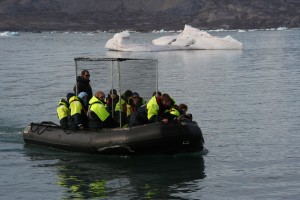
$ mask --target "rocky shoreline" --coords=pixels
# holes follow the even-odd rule
[[[267,1],[257,0],[248,1],[230,0],[221,0],[217,1],[211,0],[124,0],[58,0],[2,0],[0,3],[0,31],[98,31],[110,31],[114,32],[124,30],[131,30],[144,32],[156,30],[182,30],[185,24],[188,24],[203,30],[212,29],[260,29],[284,27],[291,28],[295,28],[300,27],[300,1],[294,0],[271,0]]]

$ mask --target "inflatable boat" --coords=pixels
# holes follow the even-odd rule
[[[51,122],[32,123],[26,127],[23,133],[23,138],[26,144],[34,144],[69,151],[85,152],[94,154],[115,155],[149,155],[189,153],[202,152],[204,141],[201,130],[196,122],[191,121],[189,122],[180,122],[164,124],[165,123],[154,123],[128,128],[116,128],[96,130],[78,130],[72,131],[68,129],[64,129],[57,125]]]
[[[70,151],[75,151],[109,155],[146,155],[169,154],[191,153],[200,152],[204,149],[203,145],[204,141],[201,129],[195,121],[189,120],[176,120],[166,123],[162,122],[150,123],[134,126],[130,124],[125,129],[121,122],[117,128],[106,128],[98,130],[87,129],[77,130],[65,129],[58,125],[52,122],[31,123],[24,129],[23,136],[25,143],[38,145]],[[92,72],[93,82],[97,87],[107,91],[116,89],[120,98],[125,90],[139,91],[140,95],[145,99],[151,99],[154,90],[158,95],[158,61],[151,59],[113,58],[81,58],[75,58],[75,75],[76,77],[82,69],[87,69]],[[112,118],[117,117],[112,112]],[[119,118],[121,120],[121,111]],[[119,110],[121,110],[121,103],[120,106]]]

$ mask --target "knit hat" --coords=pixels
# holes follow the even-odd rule
[[[139,97],[139,94],[136,92],[135,91],[132,95],[132,97]]]

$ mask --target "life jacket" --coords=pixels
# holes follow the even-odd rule
[[[173,116],[179,117],[180,115],[180,113],[176,108],[172,107],[170,111],[170,114],[175,115]]]
[[[127,117],[131,115],[133,112],[131,108],[131,105],[129,104],[125,105],[127,106],[126,111],[127,109],[126,115]]]
[[[58,104],[57,111],[57,115],[59,119],[60,120],[64,118],[69,116],[70,112],[69,106],[67,102],[63,99],[61,99]]]
[[[106,108],[103,102],[94,96],[93,96],[89,102],[89,110],[95,113],[102,122],[105,121],[110,114],[109,113],[106,109]]]
[[[147,104],[147,115],[148,121],[152,116],[157,115],[158,115],[159,109],[159,104],[158,104],[156,96],[153,96]]]
[[[121,100],[122,101],[119,100],[115,106],[115,110],[113,111],[117,112],[115,111],[120,111],[126,113],[127,111],[127,105],[124,99],[120,98]],[[121,107],[120,105],[121,102]]]
[[[74,96],[70,98],[69,101],[69,107],[71,112],[70,115],[72,116],[76,114],[81,114],[82,108],[83,110],[83,107],[80,101],[77,96]]]

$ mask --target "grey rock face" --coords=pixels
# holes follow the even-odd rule
[[[71,0],[0,0],[0,30],[29,31],[84,31],[107,30],[118,31],[126,29],[129,30],[148,31],[164,29],[167,30],[183,30],[185,23],[201,29],[243,29],[289,27],[287,28],[300,27],[300,0],[189,0]]]

